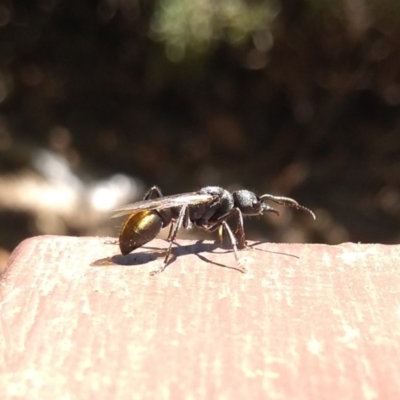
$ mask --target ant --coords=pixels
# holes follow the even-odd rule
[[[266,194],[259,196],[248,190],[238,190],[231,193],[222,187],[214,186],[207,186],[198,191],[168,196],[163,196],[161,191],[157,186],[153,186],[145,195],[142,201],[126,205],[114,211],[112,218],[129,215],[122,226],[119,237],[119,244],[122,255],[126,255],[154,239],[162,228],[170,225],[168,239],[170,243],[162,265],[157,270],[152,272],[151,275],[161,273],[167,266],[173,243],[180,228],[190,229],[195,225],[209,232],[219,230],[220,237],[224,229],[228,234],[238,265],[240,265],[237,250],[247,248],[246,244],[243,220],[243,216],[254,216],[261,215],[265,212],[272,212],[279,216],[279,212],[264,202],[269,201],[282,205],[296,208],[307,212],[315,219],[315,214],[310,210],[291,198]],[[235,233],[239,234],[238,243],[227,221],[229,219],[234,219],[236,223]],[[242,273],[246,269],[240,268]]]

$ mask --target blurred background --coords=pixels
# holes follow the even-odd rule
[[[292,197],[317,213],[315,222],[306,213],[277,206],[282,216],[266,216],[245,220],[247,239],[338,244],[342,241],[400,243],[400,2],[395,0],[156,0],[2,0],[0,4],[0,264],[4,265],[12,249],[25,238],[40,234],[117,236],[119,221],[109,219],[109,210],[141,198],[148,187],[158,184],[166,195],[196,190],[205,185],[220,185],[232,190],[239,188]]]

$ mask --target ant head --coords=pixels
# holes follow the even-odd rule
[[[239,190],[232,193],[234,201],[234,206],[240,209],[243,215],[251,216],[264,214],[262,213],[267,212],[271,212],[275,213],[279,216],[279,212],[273,208],[265,204],[263,200],[256,196],[253,192],[246,190]]]

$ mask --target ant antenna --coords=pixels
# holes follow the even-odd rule
[[[274,196],[269,194],[265,194],[261,196],[260,197],[260,201],[264,202],[268,200],[276,203],[282,205],[291,207],[302,210],[310,214],[315,221],[316,218],[314,212],[307,208],[301,205],[296,201],[290,198],[286,197],[278,196]]]

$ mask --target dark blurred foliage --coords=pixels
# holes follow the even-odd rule
[[[65,159],[74,174],[95,180],[119,172],[141,179],[146,185],[159,184],[166,194],[195,190],[203,185],[217,184],[231,188],[244,187],[263,193],[291,196],[317,213],[317,222],[309,221],[306,216],[284,210],[280,219],[266,218],[248,222],[249,237],[275,240],[337,243],[346,240],[369,242],[397,243],[400,239],[400,23],[400,3],[396,0],[288,0],[274,1],[228,0],[220,2],[209,0],[92,0],[21,0],[0,2],[0,190],[2,194],[15,193],[8,187],[23,175],[43,179],[31,164],[30,149],[44,148]],[[51,229],[37,223],[35,200],[29,209],[29,194],[24,204],[13,209],[18,200],[0,201],[1,220],[0,247],[11,248],[26,236],[47,232],[83,234],[105,233],[93,225],[74,227],[72,213],[62,219],[64,230]]]

